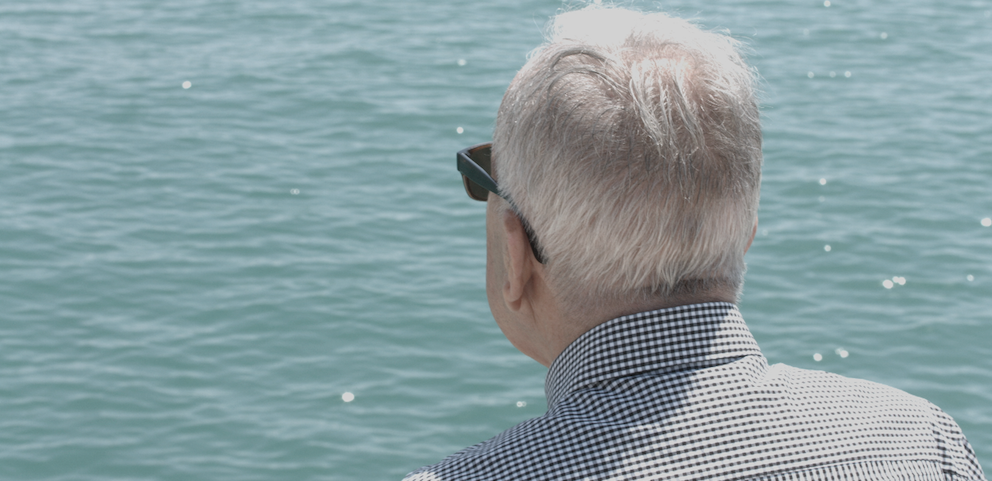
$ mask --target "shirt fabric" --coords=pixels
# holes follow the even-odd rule
[[[553,363],[546,378],[547,413],[408,475],[405,481],[520,480],[745,479],[780,480],[972,480],[985,478],[970,445],[953,419],[927,400],[881,384],[778,364],[769,366],[735,305],[727,303],[706,303],[659,310],[617,318],[595,327],[573,342]]]
[[[552,364],[545,383],[549,411],[543,416],[526,421],[487,441],[458,452],[439,463],[409,474],[405,481],[504,480],[749,479],[776,480],[828,480],[867,479],[934,480],[985,479],[972,448],[952,418],[926,400],[877,383],[777,364],[769,366],[735,305],[721,302],[676,307],[620,317],[599,325],[575,340]]]

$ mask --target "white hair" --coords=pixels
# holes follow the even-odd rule
[[[551,22],[547,42],[534,53],[513,80],[500,105],[494,136],[493,162],[500,187],[532,229],[545,259],[551,285],[562,299],[572,303],[651,296],[685,296],[717,287],[741,290],[745,268],[743,257],[751,237],[758,205],[762,157],[760,127],[753,72],[741,58],[739,42],[723,34],[704,31],[686,21],[658,13],[647,14],[623,9],[594,6],[557,15]]]

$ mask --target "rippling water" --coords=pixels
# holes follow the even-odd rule
[[[65,1],[0,5],[0,451],[0,479],[158,480],[393,479],[544,411],[543,368],[514,350],[493,324],[484,295],[484,205],[467,200],[453,165],[454,150],[489,138],[502,91],[540,38],[543,24],[559,2],[284,1]],[[988,1],[908,2],[853,0],[786,2],[666,2],[667,10],[725,30],[748,43],[762,78],[766,162],[759,232],[748,258],[750,269],[741,309],[770,360],[884,382],[928,398],[957,418],[988,472],[992,467],[992,228],[981,225],[992,213],[992,8]]]

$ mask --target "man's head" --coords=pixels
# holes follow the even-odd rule
[[[717,290],[738,293],[745,269],[743,257],[752,238],[758,204],[761,160],[761,134],[752,72],[738,53],[738,42],[724,35],[702,31],[688,22],[661,14],[644,14],[621,9],[594,7],[558,15],[551,26],[548,43],[537,50],[513,80],[500,107],[494,136],[493,164],[502,194],[513,202],[512,208],[529,223],[545,260],[542,272],[559,303],[575,308],[656,298],[692,299],[696,295]],[[490,216],[510,208],[508,202],[491,195]]]

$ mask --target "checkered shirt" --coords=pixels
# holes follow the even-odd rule
[[[768,365],[735,305],[728,303],[706,303],[659,310],[621,317],[597,326],[572,343],[553,363],[546,378],[547,413],[408,475],[405,481],[510,480],[759,479],[764,480],[979,480],[985,477],[970,445],[952,418],[926,400],[880,384],[781,365]]]

